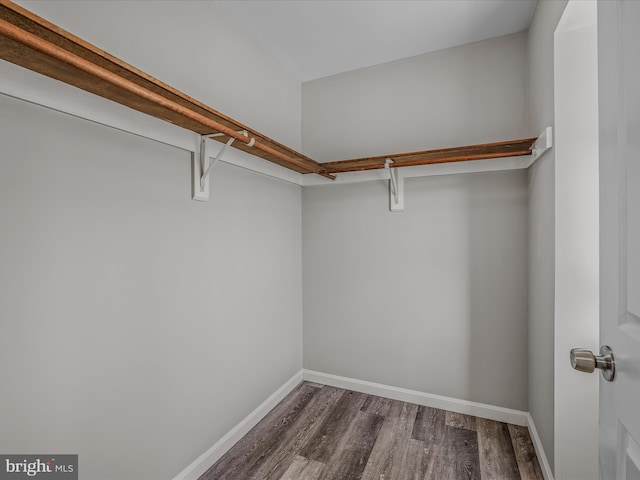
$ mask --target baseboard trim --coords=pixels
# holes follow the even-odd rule
[[[197,480],[212,465],[219,459],[239,440],[245,435],[261,420],[303,380],[303,371],[300,370],[253,411],[219,440],[210,448],[196,459],[172,480]]]
[[[305,369],[303,373],[304,380],[388,398],[475,416],[522,426],[528,426],[528,412],[463,400],[412,390],[324,373]]]
[[[539,462],[543,475],[545,480],[554,480],[553,473],[545,453],[541,440],[539,436],[533,419],[529,412],[527,415],[527,425]]]

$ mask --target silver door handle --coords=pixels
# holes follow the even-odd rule
[[[570,360],[572,368],[582,372],[591,373],[596,369],[600,369],[604,379],[611,382],[615,376],[615,362],[613,353],[609,346],[604,345],[600,349],[600,355],[594,355],[591,350],[582,348],[575,348],[570,351]]]

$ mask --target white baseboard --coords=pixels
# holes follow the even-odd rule
[[[196,480],[246,434],[261,420],[303,380],[303,371],[301,370],[290,379],[270,396],[260,405],[226,434],[210,448],[196,459],[172,480]]]
[[[304,369],[303,375],[304,380],[388,398],[451,411],[522,426],[528,426],[528,416],[527,412],[442,396],[386,385],[339,376],[308,370]]]
[[[527,425],[539,462],[543,475],[545,480],[554,480],[553,473],[547,458],[540,438],[537,432],[534,421],[530,414],[527,414],[527,418],[528,422]]]

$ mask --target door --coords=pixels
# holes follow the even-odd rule
[[[600,336],[601,344],[610,346],[614,355],[616,370],[612,383],[600,377],[600,479],[640,479],[640,1],[634,0],[598,1],[598,29],[600,144]]]

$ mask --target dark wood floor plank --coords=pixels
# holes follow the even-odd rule
[[[527,427],[509,424],[508,426],[516,458],[522,480],[543,480],[543,476],[535,450]]]
[[[427,447],[427,467],[425,475],[425,480],[458,480],[457,475],[457,471],[455,457],[455,451],[452,447],[432,444]]]
[[[331,387],[320,388],[313,399],[309,402],[300,416],[293,421],[288,429],[282,432],[269,448],[262,451],[263,457],[258,460],[246,472],[246,478],[250,478],[262,480],[278,480],[282,475],[301,449],[317,431],[342,397],[346,392],[344,390]]]
[[[332,410],[322,423],[319,428],[303,447],[299,452],[300,455],[309,459],[318,461],[322,463],[327,463],[333,454],[341,439],[349,428],[359,412],[367,396],[361,393],[350,391],[345,391]]]
[[[389,401],[389,409],[362,476],[362,480],[378,480],[382,478],[386,480],[392,480],[400,477],[401,467],[407,454],[408,447],[418,409],[418,405],[393,400]]]
[[[284,474],[278,480],[318,480],[323,472],[325,465],[319,462],[313,461],[297,455],[294,460]]]
[[[482,480],[520,480],[520,475],[507,424],[481,418],[477,418],[477,432],[480,460],[480,467]]]
[[[307,386],[303,383],[297,387],[284,399],[261,421],[239,441],[215,464],[201,476],[199,480],[225,480],[246,478],[245,473],[260,457],[265,449],[280,435],[285,431],[288,427],[301,413],[314,396],[323,390]]]
[[[414,439],[423,441],[428,444],[440,444],[443,438],[445,422],[445,411],[425,406],[419,406],[411,437]]]
[[[318,383],[306,381],[305,380],[304,384],[311,387],[318,388],[324,388],[324,385]]]
[[[397,480],[424,480],[429,477],[426,476],[429,468],[429,462],[433,453],[425,443],[421,441],[413,439],[410,439],[408,443],[406,454],[402,464],[399,469],[398,473]]]
[[[442,444],[446,449],[446,454],[449,462],[455,463],[455,478],[461,480],[477,480],[481,479],[480,470],[479,450],[477,433],[474,431],[456,427],[445,426],[444,433],[444,439]]]
[[[356,417],[342,437],[327,465],[320,480],[360,480],[384,420],[384,417],[359,411]]]
[[[362,480],[378,480],[382,478],[390,480],[400,477],[400,468],[406,456],[413,427],[418,410],[418,406],[414,404],[391,400],[389,411],[383,423],[362,476]]]
[[[421,469],[424,473],[423,479],[430,480],[480,480],[480,469],[477,436],[475,432],[455,427],[445,426],[440,444],[424,444],[420,461]]]
[[[361,410],[365,412],[370,414],[383,416],[387,416],[393,400],[387,398],[376,396],[371,395],[367,395],[367,396]]]
[[[469,430],[476,431],[476,417],[469,415],[447,411],[446,413],[445,422],[446,426],[462,428]]]

